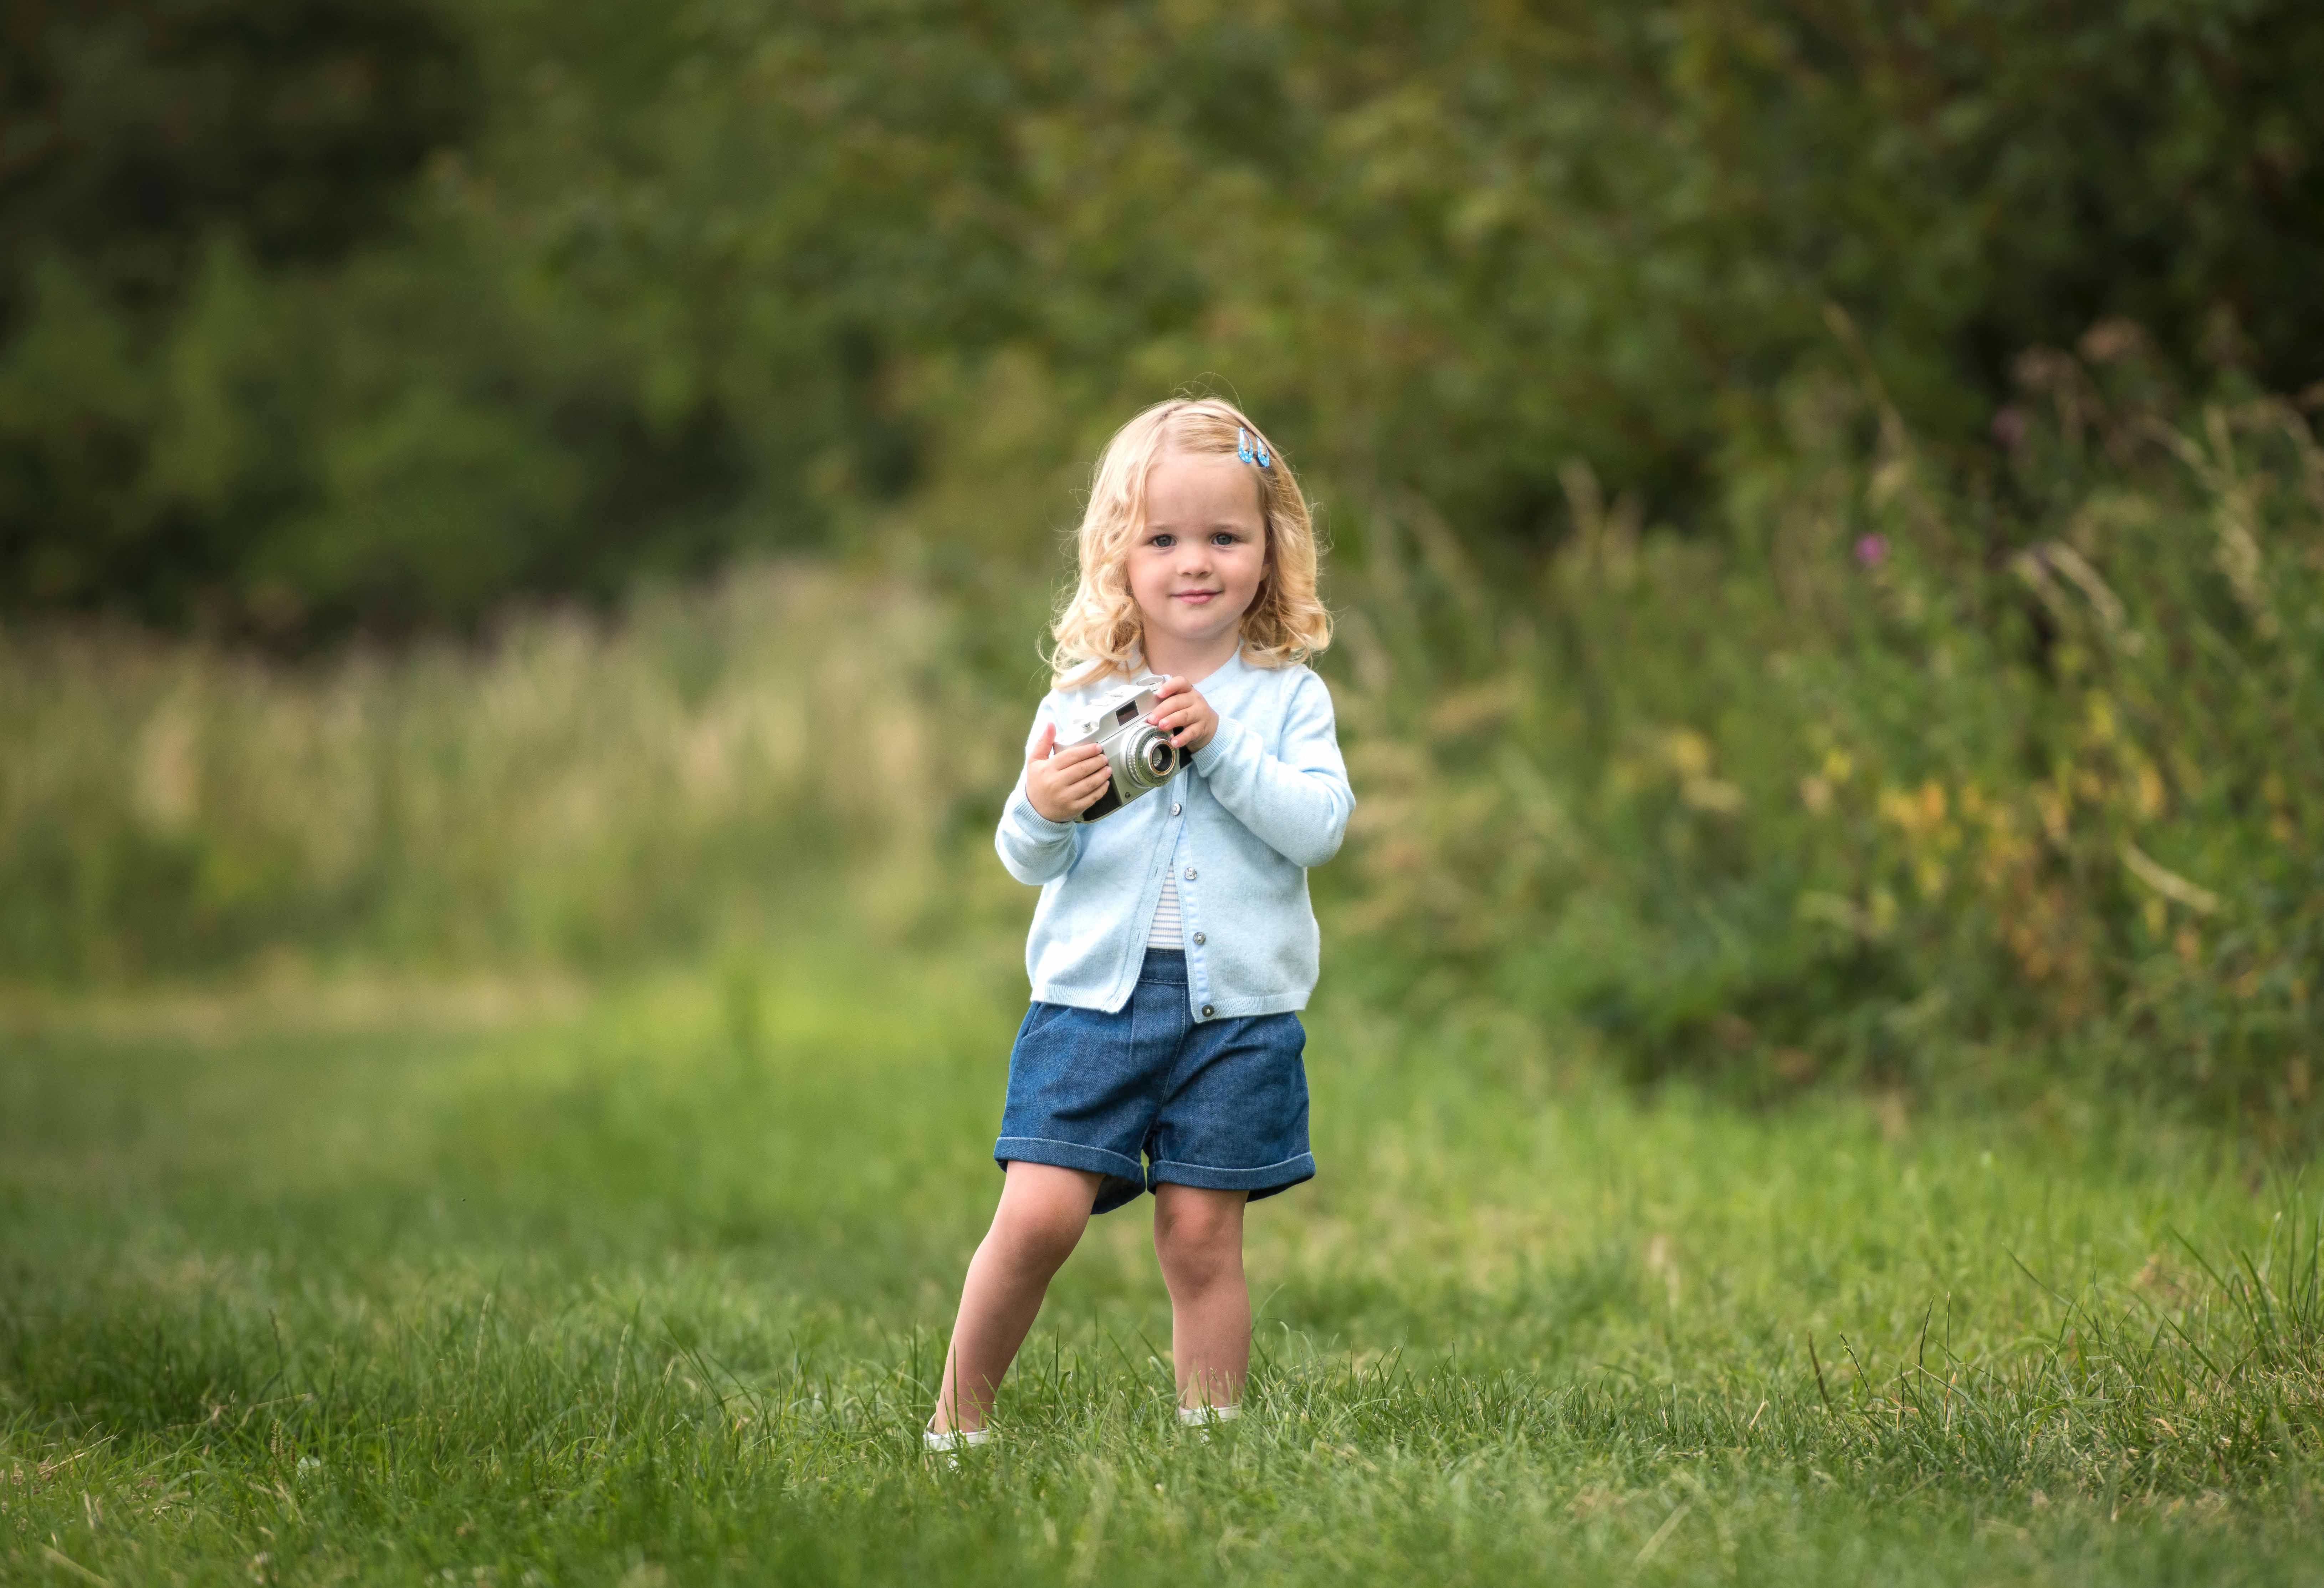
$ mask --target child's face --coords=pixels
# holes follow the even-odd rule
[[[1130,549],[1128,569],[1130,587],[1149,632],[1198,647],[1236,630],[1255,596],[1266,567],[1265,523],[1250,467],[1230,456],[1169,452],[1155,462],[1146,485],[1146,522]]]

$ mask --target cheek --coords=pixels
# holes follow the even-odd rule
[[[1171,575],[1166,559],[1150,558],[1132,558],[1127,571],[1130,592],[1133,600],[1141,609],[1150,611],[1167,610],[1167,598]]]

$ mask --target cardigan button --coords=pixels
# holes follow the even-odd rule
[[[1181,814],[1182,807],[1180,803],[1173,802],[1169,809],[1169,814],[1175,817]]]
[[[1214,1012],[1214,1006],[1205,1003],[1201,1008],[1201,1015],[1206,1019],[1211,1018]]]
[[[1195,867],[1188,866],[1183,872],[1184,880],[1191,882],[1196,880],[1197,872]]]
[[[1206,941],[1205,935],[1198,931],[1193,935],[1192,941],[1197,946],[1203,946]]]

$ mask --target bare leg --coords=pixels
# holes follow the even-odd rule
[[[1101,1178],[1093,1173],[1039,1164],[1011,1162],[991,1228],[970,1262],[930,1429],[938,1432],[982,1429],[997,1390],[1037,1316],[1050,1279],[1074,1249],[1090,1217]]]
[[[1239,1405],[1248,1369],[1251,1331],[1250,1308],[1242,1258],[1242,1238],[1247,1194],[1165,1183],[1156,1187],[1155,1244],[1172,1303],[1174,1362],[1181,1407]]]

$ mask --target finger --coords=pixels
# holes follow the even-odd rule
[[[1067,772],[1089,761],[1104,762],[1104,750],[1097,743],[1083,743],[1067,747],[1056,752],[1054,760],[1057,769],[1062,772]]]
[[[1156,692],[1158,700],[1189,690],[1191,686],[1183,675],[1171,675]]]
[[[1028,762],[1038,762],[1047,760],[1054,752],[1056,735],[1056,724],[1044,724],[1042,730],[1028,756]]]

